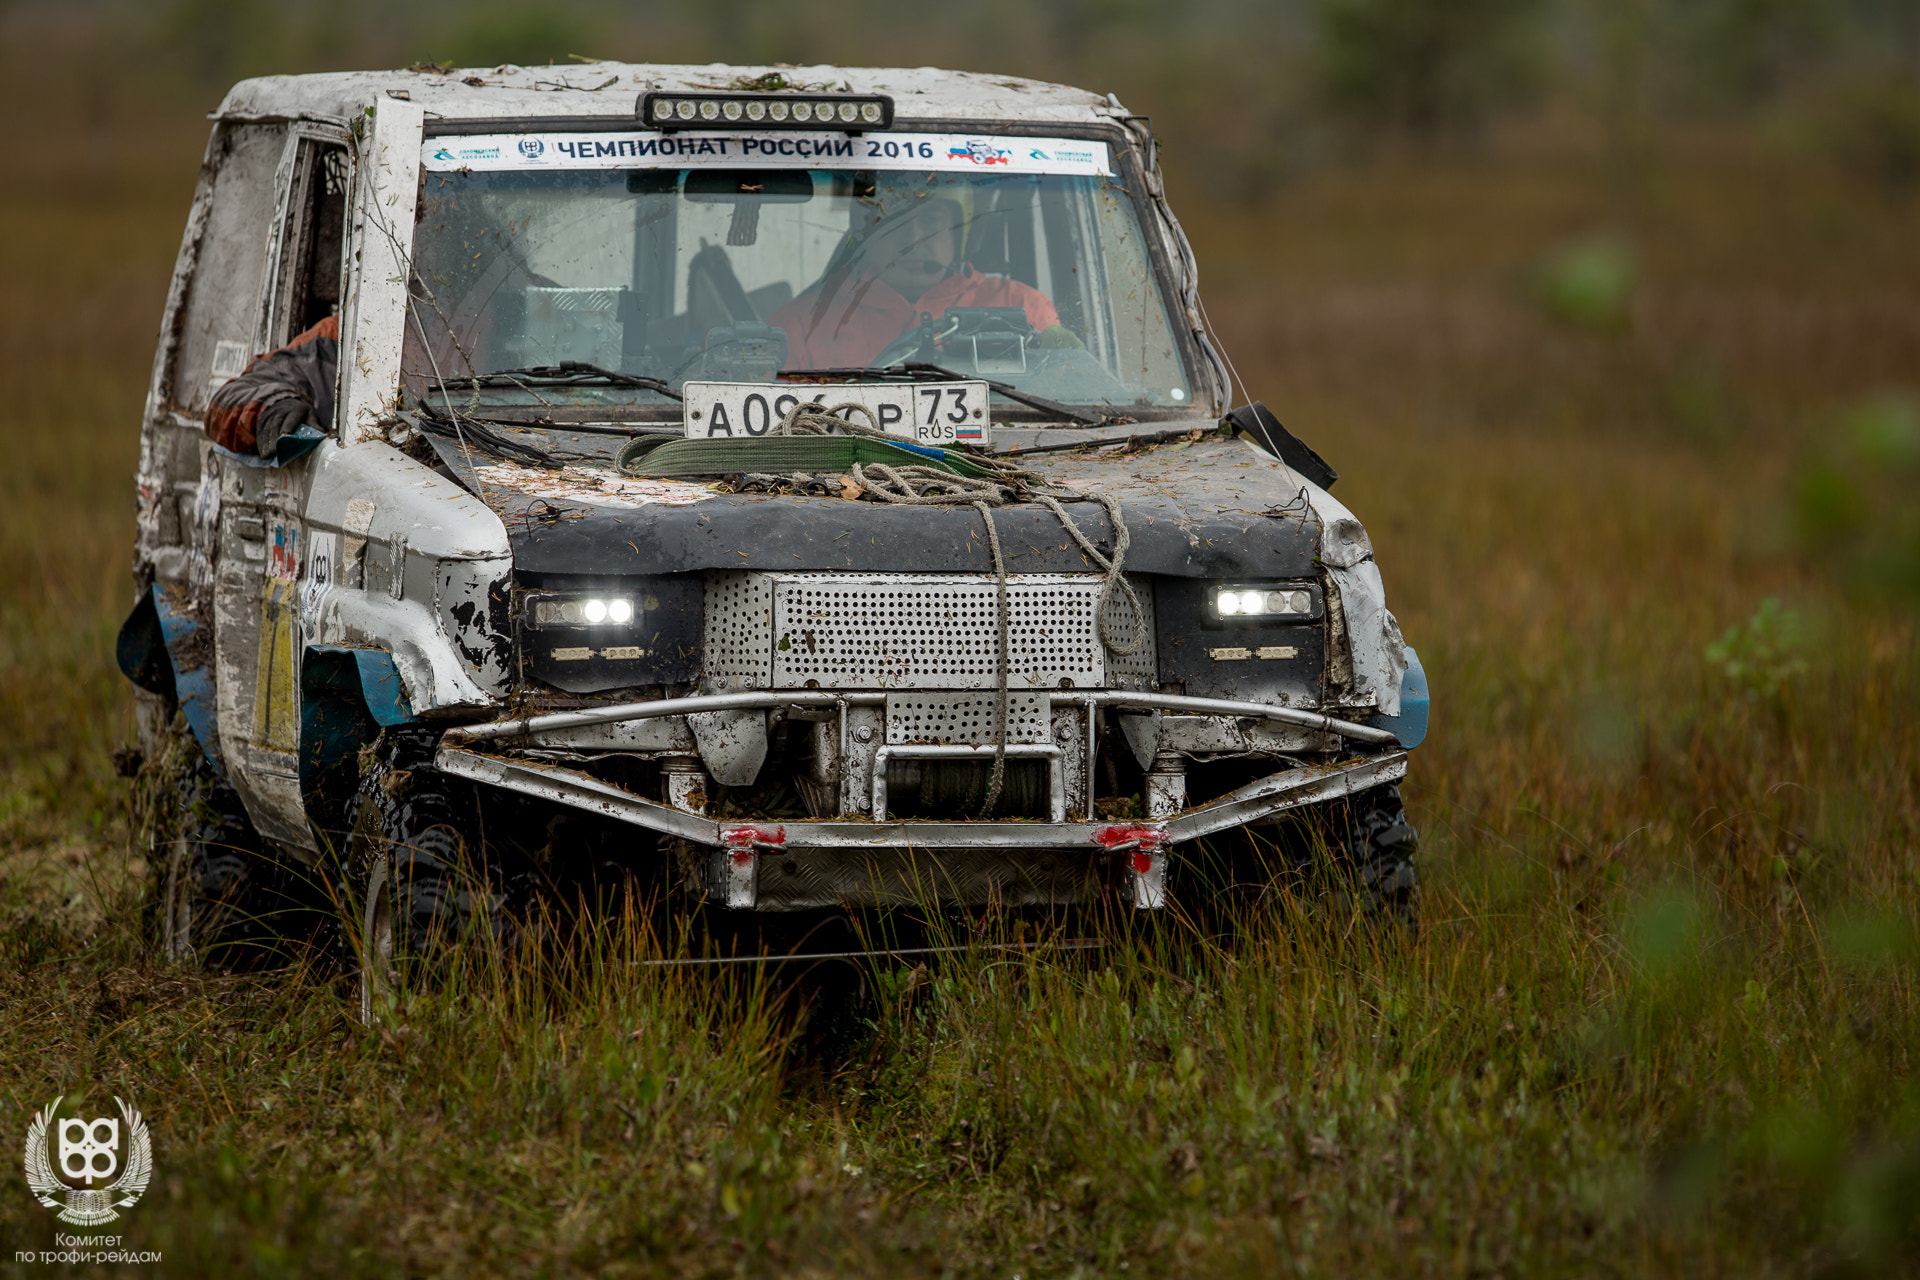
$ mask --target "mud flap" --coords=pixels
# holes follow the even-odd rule
[[[139,687],[151,693],[168,698],[175,697],[174,673],[162,631],[152,590],[141,596],[119,631],[116,641],[116,661],[123,674]]]
[[[184,599],[156,584],[124,623],[115,649],[121,668],[136,684],[153,692],[172,692],[201,750],[219,777],[226,778],[219,740],[211,631],[190,612]],[[155,636],[167,659],[163,668],[154,649]]]
[[[363,746],[375,740],[382,729],[415,722],[391,656],[382,650],[316,644],[306,646],[301,674],[299,769],[301,792],[310,805],[329,772],[343,764]]]

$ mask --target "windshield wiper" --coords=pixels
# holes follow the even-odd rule
[[[481,374],[464,375],[429,383],[428,390],[465,389],[534,385],[547,386],[579,386],[598,385],[647,390],[679,402],[683,398],[671,384],[661,379],[623,373],[580,361],[563,361],[557,365],[499,370]]]
[[[398,411],[397,416],[418,430],[455,441],[465,448],[471,447],[496,458],[556,470],[564,469],[566,464],[547,451],[503,436],[481,421],[464,415],[444,417],[427,408],[419,412]]]
[[[914,382],[941,380],[984,382],[992,393],[1080,425],[1097,427],[1133,421],[1111,416],[1093,416],[1056,401],[1019,390],[1005,383],[955,372],[940,366],[918,361],[908,361],[896,365],[881,367],[852,367],[809,370],[782,370],[777,376],[787,378],[860,378]]]
[[[995,455],[1024,456],[1028,454],[1102,449],[1114,446],[1130,448],[1195,439],[1204,435],[1208,428],[1183,427],[1167,430],[1149,431],[1113,437],[994,450]]]

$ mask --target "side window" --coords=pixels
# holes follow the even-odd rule
[[[286,221],[279,238],[281,253],[267,314],[263,316],[260,348],[271,351],[338,311],[341,298],[343,249],[349,175],[348,151],[344,143],[304,136],[297,143],[286,207]]]
[[[253,354],[258,305],[265,269],[269,237],[278,202],[275,178],[284,151],[285,127],[280,125],[243,124],[223,126],[210,161],[215,167],[213,193],[182,318],[179,345],[168,383],[172,408],[195,415],[203,414],[213,387],[240,372]]]

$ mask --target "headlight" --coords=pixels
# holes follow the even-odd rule
[[[535,627],[588,627],[629,624],[634,618],[634,603],[630,598],[621,596],[547,596],[535,596],[530,602],[531,621]]]
[[[1273,622],[1294,622],[1310,620],[1319,614],[1319,592],[1312,584],[1292,583],[1268,583],[1264,584],[1221,584],[1211,589],[1210,600],[1213,614],[1217,619]]]

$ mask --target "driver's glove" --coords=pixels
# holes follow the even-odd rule
[[[260,457],[269,458],[274,456],[278,442],[282,437],[295,431],[302,425],[312,425],[324,431],[324,424],[319,422],[315,407],[303,400],[290,396],[274,402],[261,411],[255,427],[256,437],[255,448]]]

